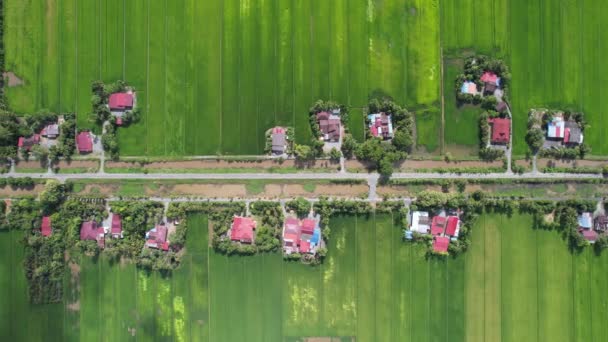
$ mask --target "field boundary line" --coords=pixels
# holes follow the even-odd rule
[[[164,77],[163,92],[163,105],[164,109],[163,116],[163,120],[166,128],[168,111],[167,106],[167,56],[168,34],[168,29],[167,0],[164,0],[164,43],[163,70]],[[164,139],[164,154],[167,155],[167,138],[165,135]]]
[[[147,46],[146,61],[147,59],[146,66],[146,112],[147,116],[146,120],[146,144],[145,149],[146,155],[149,155],[149,137],[150,131],[149,133],[150,105],[149,79],[150,77],[150,1],[152,0],[148,0],[147,5]]]
[[[125,80],[126,76],[126,4],[125,0],[123,0],[123,66],[122,79]]]

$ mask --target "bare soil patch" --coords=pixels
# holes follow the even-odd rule
[[[26,195],[33,195],[37,194],[43,190],[45,186],[41,184],[37,184],[33,187],[24,189],[22,188],[14,188],[10,186],[7,186],[0,188],[0,196],[5,197],[16,197]]]
[[[54,166],[59,168],[59,169],[82,168],[89,170],[93,172],[99,169],[99,161],[89,160],[73,160],[69,162],[65,161],[61,161],[55,164]]]
[[[281,168],[300,168],[304,169],[311,168],[331,168],[335,166],[328,161],[322,160],[305,165],[299,165],[296,161],[291,159],[282,161],[271,159],[244,161],[219,160],[215,159],[211,160],[204,160],[165,161],[144,163],[140,162],[132,162],[126,161],[114,162],[110,161],[105,163],[107,168],[142,168],[150,170],[169,170],[174,169],[178,170],[199,169],[260,169],[267,170]]]
[[[21,168],[28,169],[42,168],[46,168],[46,163],[41,163],[40,161],[34,160],[27,161],[23,160],[20,161],[15,164],[16,171],[17,170]]]
[[[83,194],[94,194],[111,195],[116,194],[119,188],[119,185],[115,184],[97,184],[91,183],[93,184],[86,184],[80,193]]]
[[[282,195],[285,197],[314,197],[325,196],[349,198],[354,197],[358,197],[367,194],[369,187],[365,184],[346,185],[334,184],[318,184],[315,188],[313,192],[310,192],[305,189],[303,185],[299,184],[287,184],[283,186],[283,191]]]
[[[6,82],[4,83],[9,87],[15,87],[20,86],[24,84],[24,81],[20,78],[14,73],[10,71],[9,71],[2,73],[3,78]]]
[[[543,167],[551,166],[558,167],[603,167],[604,165],[608,165],[608,161],[602,160],[565,160],[543,159],[537,159],[537,166],[539,169]]]
[[[387,186],[377,186],[377,194],[381,197],[387,196],[390,197],[411,196],[415,196],[422,186],[425,190],[441,192],[441,187],[436,185],[422,185],[424,186],[417,185],[413,186],[401,185],[391,185]]]
[[[414,171],[421,169],[432,169],[447,168],[445,169],[454,168],[462,168],[485,167],[500,167],[503,165],[502,161],[487,162],[483,161],[455,161],[449,162],[434,160],[407,160],[396,165],[395,172]],[[363,171],[368,169],[368,165],[366,163],[356,160],[347,160],[345,163],[345,167],[350,170],[358,170]]]
[[[79,300],[73,303],[69,303],[67,306],[68,311],[77,312],[80,310],[80,302]]]
[[[240,197],[246,197],[247,193],[245,185],[241,184],[178,184],[173,187],[172,195],[191,195],[208,197],[213,198]]]

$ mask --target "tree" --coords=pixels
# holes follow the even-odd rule
[[[404,129],[401,129],[396,131],[393,138],[392,143],[396,148],[402,151],[406,151],[409,152],[411,149],[413,145],[413,140],[412,136],[409,132]]]
[[[66,193],[65,190],[65,186],[61,184],[55,180],[49,180],[46,182],[45,189],[39,194],[40,203],[44,211],[48,213],[55,211],[60,204],[64,201]]]
[[[544,140],[544,135],[543,131],[539,128],[538,127],[534,127],[534,128],[529,129],[526,135],[525,139],[526,141],[533,153],[535,153],[543,146]]]
[[[31,149],[31,155],[35,157],[36,159],[42,163],[44,163],[47,161],[49,154],[49,150],[48,150],[44,147],[40,145],[33,145]]]
[[[314,153],[310,146],[306,145],[295,144],[295,151],[296,159],[300,161],[308,161],[314,158]]]
[[[335,148],[332,148],[329,154],[330,159],[335,162],[338,162],[342,156],[341,152],[334,147]]]
[[[346,134],[344,138],[341,146],[342,154],[343,154],[345,158],[350,159],[353,157],[354,152],[357,148],[357,143],[355,139],[350,134]]]

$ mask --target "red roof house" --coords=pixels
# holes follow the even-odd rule
[[[79,153],[88,153],[92,152],[93,148],[93,143],[92,138],[90,132],[86,131],[83,131],[78,134],[76,138],[76,143]]]
[[[314,234],[314,230],[316,227],[316,221],[312,219],[307,218],[307,219],[302,220],[301,230],[302,234],[307,234],[311,235]]]
[[[242,243],[246,243],[250,244],[253,243],[254,238],[253,233],[257,225],[256,221],[251,218],[245,217],[235,216],[232,223],[230,235],[232,241],[238,241]]]
[[[116,214],[112,215],[111,227],[111,231],[112,237],[117,238],[122,238],[122,224],[120,215]]]
[[[304,240],[300,242],[299,252],[302,253],[309,253],[310,249],[310,242],[305,240]]]
[[[488,123],[492,126],[491,143],[496,144],[507,144],[510,140],[510,134],[511,120],[507,118],[492,118],[488,119]]]
[[[104,248],[105,244],[104,232],[103,227],[98,226],[97,222],[93,221],[87,221],[82,223],[80,233],[80,240],[92,240],[97,241],[99,247]]]
[[[26,137],[19,137],[18,142],[18,147],[23,150],[30,151],[33,146],[39,144],[40,140],[40,136],[39,134],[35,134],[30,137],[24,138]]]
[[[592,243],[593,243],[597,240],[598,236],[598,233],[592,229],[579,229],[579,233],[588,241]]]
[[[160,249],[167,251],[169,248],[169,243],[167,240],[168,230],[166,226],[162,225],[156,225],[155,227],[146,233],[146,246],[151,248]]]
[[[490,71],[486,71],[481,77],[481,81],[485,83],[489,83],[494,85],[498,85],[499,77],[494,73]]]
[[[446,222],[447,221],[446,217],[442,216],[434,216],[432,220],[431,229],[431,234],[434,235],[440,235],[444,233]]]
[[[460,226],[459,218],[456,216],[450,216],[447,218],[447,222],[445,234],[447,235],[456,237],[458,234]]]
[[[132,109],[134,101],[132,93],[112,93],[109,98],[109,107],[111,111],[121,111],[128,110]]]
[[[442,253],[447,253],[450,239],[447,237],[436,236],[434,241],[433,244],[433,249],[435,252]]]
[[[42,219],[41,230],[41,234],[46,237],[50,236],[52,232],[51,224],[51,220],[49,216],[44,216]]]

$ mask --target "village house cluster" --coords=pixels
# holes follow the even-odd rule
[[[411,215],[410,228],[404,232],[406,240],[414,240],[414,234],[419,234],[425,236],[431,236],[433,240],[432,247],[434,252],[442,254],[447,254],[450,241],[454,241],[458,239],[461,224],[460,217],[461,213],[458,211],[447,212],[443,210],[431,217],[427,211],[413,211]]]
[[[99,248],[105,248],[106,238],[119,239],[123,238],[122,217],[118,214],[114,213],[110,213],[107,220],[101,223],[101,224],[95,220],[88,220],[81,223],[80,232],[80,241],[96,241]],[[145,233],[145,247],[150,248],[168,251],[170,247],[170,242],[169,237],[175,230],[175,223],[158,224]],[[52,229],[51,218],[48,216],[43,216],[40,231],[42,236],[47,237],[52,235]]]
[[[292,216],[285,218],[282,234],[283,244],[283,252],[288,255],[294,253],[315,255],[320,247],[324,247],[324,241],[322,240],[320,224],[320,218],[317,214],[317,217],[311,217],[301,220],[296,217]]]
[[[40,145],[47,148],[57,145],[57,139],[60,133],[60,125],[64,122],[63,116],[59,116],[58,121],[54,123],[49,123],[38,133],[28,137],[24,137],[22,136],[18,138],[18,149],[22,151],[31,151],[32,147],[36,145]]]
[[[599,214],[594,216],[591,212],[584,212],[578,216],[578,230],[581,235],[590,243],[595,243],[598,238],[603,235],[608,234],[608,217],[604,214]]]
[[[281,235],[283,252],[288,255],[295,253],[306,255],[314,256],[320,248],[325,246],[321,233],[320,220],[320,215],[313,217],[309,217],[301,220],[294,216],[289,216],[285,218]],[[240,216],[234,216],[232,220],[231,226],[227,233],[233,243],[249,244],[255,244],[255,238],[257,225],[257,221],[252,217]]]

